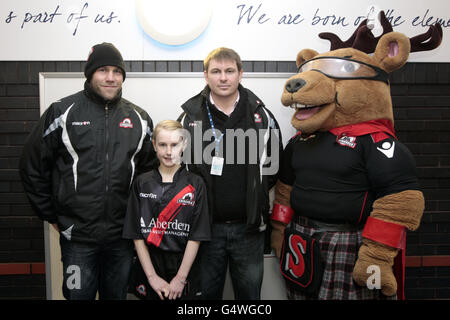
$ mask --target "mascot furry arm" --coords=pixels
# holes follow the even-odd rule
[[[442,38],[442,30],[440,25],[432,26],[427,33],[410,39],[401,33],[392,32],[392,28],[381,11],[381,20],[384,31],[382,35],[375,39],[364,21],[346,42],[342,42],[337,36],[328,33],[319,35],[331,41],[332,51],[320,54],[310,49],[304,49],[298,53],[296,61],[299,72],[287,81],[282,96],[282,104],[296,109],[291,122],[303,139],[319,131],[330,131],[338,137],[349,133],[353,130],[368,130],[375,142],[382,141],[389,137],[386,133],[395,138],[393,131],[393,115],[388,74],[402,67],[407,61],[410,52],[430,50],[439,46]],[[354,280],[364,287],[369,276],[367,272],[369,266],[373,265],[380,266],[382,294],[390,296],[397,292],[397,282],[392,270],[394,259],[405,244],[406,229],[414,231],[418,228],[424,208],[424,200],[422,192],[418,190],[402,190],[390,192],[375,199],[363,230],[363,243],[359,250],[358,256],[353,273]],[[271,244],[277,256],[280,257],[284,229],[294,215],[291,206],[291,186],[278,181],[276,186],[273,212],[271,218],[272,227]],[[359,69],[355,71],[352,65],[356,61]]]

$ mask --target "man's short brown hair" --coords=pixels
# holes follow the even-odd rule
[[[242,62],[240,57],[237,52],[231,49],[223,47],[220,47],[215,49],[209,53],[207,57],[205,59],[203,64],[204,66],[204,71],[208,71],[209,65],[211,60],[217,60],[221,61],[224,60],[228,60],[235,61],[239,72],[242,70]]]

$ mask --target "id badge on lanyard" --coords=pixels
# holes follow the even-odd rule
[[[219,146],[224,134],[223,133],[218,137],[217,137],[214,124],[213,122],[211,113],[208,104],[207,100],[206,102],[206,108],[207,106],[208,115],[211,127],[214,136],[215,142],[215,155],[212,159],[210,174],[212,175],[221,176],[222,174],[224,162],[224,158],[219,156]]]
[[[212,158],[211,169],[210,174],[213,175],[221,176],[222,174],[223,166],[224,162],[224,158],[222,157],[215,156]]]

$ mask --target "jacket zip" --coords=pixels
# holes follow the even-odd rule
[[[110,172],[109,159],[109,155],[108,151],[109,143],[109,107],[107,103],[105,106],[105,167],[104,165],[105,171],[105,186],[104,219],[104,225],[105,231],[106,233],[108,221],[108,214],[109,208],[108,203],[109,195],[108,197],[109,189]]]
[[[109,190],[109,156],[108,152],[109,138],[109,108],[107,103],[105,106],[105,171],[106,169],[105,176],[105,190],[107,194]]]

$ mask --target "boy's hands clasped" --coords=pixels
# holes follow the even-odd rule
[[[157,293],[161,300],[164,300],[164,298],[169,298],[167,299],[172,300],[180,298],[184,289],[186,282],[182,277],[177,275],[171,280],[170,284],[163,279],[157,275],[153,275],[155,276],[148,277],[148,281],[153,290]]]
[[[169,299],[175,299],[180,298],[183,292],[186,282],[185,278],[178,275],[176,275],[171,281],[169,285],[170,288]]]
[[[169,284],[163,279],[157,275],[156,274],[148,277],[148,281],[153,290],[157,293],[161,300],[164,300],[164,296],[165,297],[167,298],[170,292]]]

